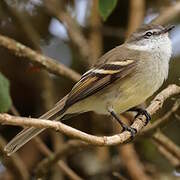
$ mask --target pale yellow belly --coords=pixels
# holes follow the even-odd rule
[[[67,113],[71,113],[80,112],[80,113],[89,111],[93,111],[99,114],[109,114],[107,109],[109,108],[107,107],[112,107],[117,113],[121,113],[124,112],[133,107],[139,105],[145,101],[145,100],[156,92],[162,84],[164,80],[164,76],[163,78],[157,71],[153,75],[152,71],[152,68],[149,74],[148,74],[146,69],[145,73],[136,73],[136,76],[128,77],[127,79],[119,80],[116,81],[111,85],[105,88],[99,92],[76,103],[71,107],[68,109]],[[152,78],[152,75],[156,76]]]
[[[107,110],[110,105],[117,113],[121,113],[126,111],[129,109],[142,103],[156,91],[159,87],[159,85],[157,88],[157,85],[150,82],[145,82],[137,81],[136,84],[133,77],[128,83],[120,82],[118,82],[114,83],[113,87],[111,86],[108,87],[96,94],[86,98],[82,101],[78,102],[68,109],[67,113],[71,113],[80,112],[80,113],[89,111],[93,111],[99,114],[109,114]]]
[[[139,105],[156,92],[163,83],[165,78],[167,77],[168,69],[168,62],[162,66],[162,62],[156,62],[160,60],[155,58],[148,59],[148,61],[142,61],[138,66],[135,72],[130,76],[123,79],[120,79],[112,83],[112,84],[101,90],[97,93],[78,102],[68,109],[67,113],[94,111],[100,114],[109,114],[107,109],[110,107],[114,109],[118,113],[122,113],[135,106]]]

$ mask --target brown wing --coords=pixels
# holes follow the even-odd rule
[[[67,108],[71,105],[101,90],[105,87],[109,85],[113,82],[118,79],[122,79],[123,78],[132,72],[136,65],[135,61],[130,59],[128,59],[121,61],[117,61],[107,62],[104,64],[99,65],[88,71],[83,75],[82,76],[79,82],[75,85],[71,91],[68,96],[65,104],[65,108]]]

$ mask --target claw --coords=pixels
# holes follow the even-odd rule
[[[137,130],[136,129],[126,125],[126,124],[123,123],[117,115],[112,108],[110,109],[109,110],[110,114],[114,117],[114,119],[118,121],[118,122],[121,126],[122,128],[122,132],[125,131],[129,131],[131,134],[131,139],[132,141],[135,136],[137,132]]]
[[[137,112],[137,116],[136,114],[135,119],[140,115],[144,115],[146,117],[146,121],[145,124],[146,126],[151,119],[151,118],[150,114],[144,109],[138,108],[133,108],[129,110],[132,111],[136,111]]]
[[[145,110],[140,110],[135,117],[136,118],[140,115],[144,115],[146,118],[145,125],[147,125],[151,119],[151,117],[149,113]]]
[[[128,126],[124,124],[123,125],[123,131],[129,131],[131,134],[131,140],[134,139],[135,135],[137,134],[137,130],[134,128]]]

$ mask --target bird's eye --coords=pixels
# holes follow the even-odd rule
[[[147,37],[151,37],[149,36],[153,35],[153,33],[149,31],[144,35]]]

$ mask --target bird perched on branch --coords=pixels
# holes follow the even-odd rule
[[[90,111],[93,111],[99,114],[108,114],[114,117],[119,122],[123,129],[124,130],[130,131],[133,137],[136,133],[136,129],[129,127],[122,122],[119,117],[118,114],[128,111],[136,111],[137,115],[142,114],[146,116],[147,122],[150,120],[150,116],[146,110],[135,107],[142,103],[159,89],[168,75],[169,63],[171,55],[171,41],[168,36],[169,32],[174,26],[162,27],[164,26],[149,24],[151,25],[144,25],[141,27],[129,37],[125,43],[111,50],[101,57],[96,65],[91,69],[82,75],[81,79],[75,84],[71,91],[50,110],[40,117],[42,119],[61,120],[69,118],[72,115]],[[33,127],[29,128],[25,128],[10,141],[5,148],[5,151],[10,155],[15,152],[26,143],[45,129],[39,129]]]

